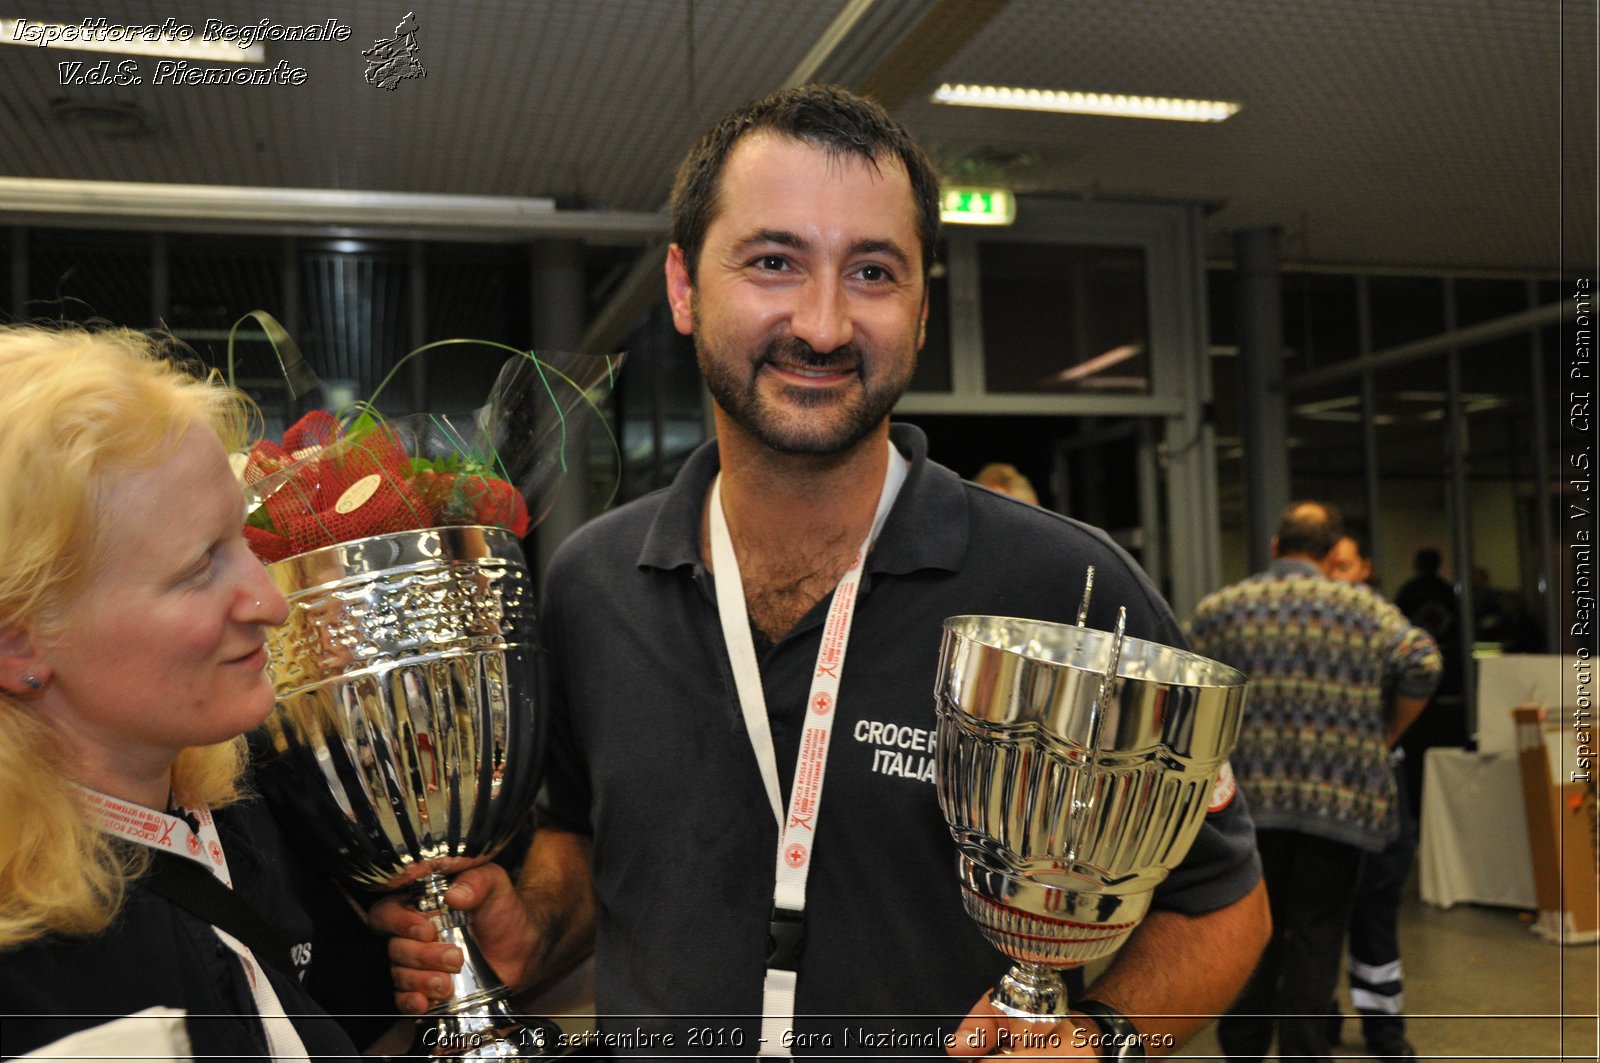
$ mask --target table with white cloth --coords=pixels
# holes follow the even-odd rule
[[[1419,871],[1421,898],[1428,903],[1447,908],[1462,902],[1537,909],[1518,756],[1512,752],[1482,753],[1437,746],[1426,751],[1419,845]]]

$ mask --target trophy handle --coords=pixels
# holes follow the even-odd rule
[[[1095,575],[1095,565],[1090,565],[1086,568],[1084,589],[1077,617],[1077,626],[1081,628],[1085,627],[1093,591]]]
[[[1107,665],[1100,682],[1091,710],[1089,721],[1088,747],[1089,759],[1083,770],[1075,774],[1070,800],[1072,809],[1091,809],[1094,803],[1095,777],[1103,771],[1101,756],[1104,748],[1104,726],[1116,689],[1117,674],[1125,637],[1127,611],[1125,606],[1119,608]],[[1065,854],[1068,860],[1077,859],[1080,837],[1075,830]],[[1094,584],[1092,567],[1086,578],[1085,604],[1082,611],[1086,616],[1088,596]]]
[[[416,908],[430,919],[440,940],[460,949],[464,959],[460,970],[451,976],[452,996],[431,1009],[418,1022],[417,1050],[432,1057],[462,1060],[528,1058],[559,1054],[560,1028],[547,1020],[522,1016],[511,1011],[505,1000],[511,993],[486,960],[468,930],[468,915],[447,906],[443,897],[450,883],[447,876],[432,872],[417,883]]]

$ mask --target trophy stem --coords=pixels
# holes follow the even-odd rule
[[[1005,974],[991,994],[991,1001],[998,1010],[1010,1017],[1029,1021],[1055,1023],[1067,1015],[1070,1010],[1065,982],[1057,970],[1037,963],[1018,962]]]
[[[451,976],[453,996],[432,1008],[419,1021],[418,1047],[433,1056],[464,1060],[500,1058],[526,1058],[556,1053],[560,1031],[554,1024],[513,1013],[508,1005],[509,989],[494,972],[468,931],[468,916],[447,906],[443,898],[450,880],[444,875],[434,872],[417,883],[416,908],[430,919],[440,940],[460,949],[464,959],[461,970]]]

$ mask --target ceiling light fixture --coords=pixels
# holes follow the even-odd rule
[[[1131,344],[1117,347],[1060,371],[1054,379],[1057,384],[1066,384],[1083,381],[1087,378],[1142,354],[1145,348],[1138,344]]]
[[[1198,122],[1220,122],[1236,114],[1242,108],[1238,102],[1134,95],[947,83],[939,86],[932,96],[933,102],[949,105]]]
[[[138,103],[131,101],[87,100],[58,97],[49,101],[49,112],[58,122],[82,131],[109,138],[137,138],[152,132],[153,124],[149,115]]]
[[[242,49],[236,40],[194,38],[192,26],[180,26],[175,29],[166,22],[145,26],[109,24],[103,19],[89,21],[90,25],[10,19],[0,19],[0,43],[40,48],[120,54],[144,55],[201,61],[262,64],[266,59],[265,47],[258,42]]]

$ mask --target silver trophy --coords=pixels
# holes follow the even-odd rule
[[[543,742],[533,587],[520,547],[510,531],[465,525],[379,535],[308,552],[268,566],[292,607],[288,621],[269,634],[270,671],[277,693],[277,707],[265,726],[261,785],[300,833],[308,856],[349,885],[380,890],[407,889],[443,939],[461,949],[466,962],[453,979],[453,997],[424,1017],[418,1044],[434,1055],[465,1059],[518,1058],[553,1053],[558,1028],[515,1015],[503,986],[466,932],[466,919],[442,900],[452,873],[486,862],[519,830],[536,794]]]
[[[1085,627],[1077,626],[995,616],[957,616],[945,621],[937,685],[936,792],[958,848],[957,869],[966,909],[990,942],[1015,963],[990,995],[1000,1012],[1029,1021],[1056,1021],[1069,1011],[1062,971],[1116,952],[1145,915],[1157,885],[1181,861],[1198,833],[1242,721],[1246,678],[1241,672],[1196,655],[1123,635],[1125,612],[1113,634]]]

